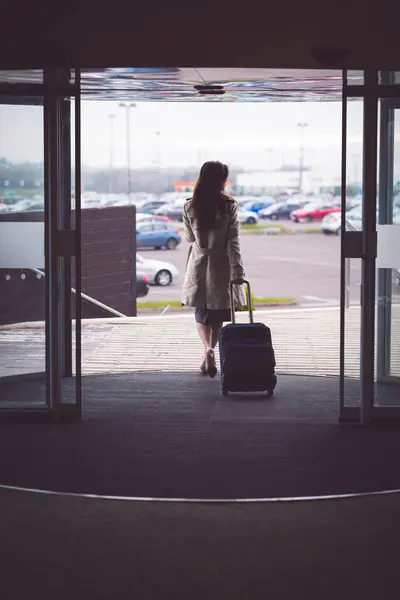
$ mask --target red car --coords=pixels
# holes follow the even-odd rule
[[[340,212],[341,210],[340,206],[329,204],[322,204],[310,203],[296,210],[291,213],[290,217],[293,221],[302,223],[309,222],[316,220],[321,220],[328,214],[335,212]]]
[[[172,221],[168,217],[164,216],[159,216],[151,214],[143,213],[138,212],[136,215],[136,220],[139,221],[163,221],[171,223]]]

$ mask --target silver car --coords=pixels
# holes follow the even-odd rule
[[[152,285],[167,286],[177,280],[179,276],[179,271],[175,266],[167,262],[156,260],[148,259],[136,253],[136,265],[137,271],[146,275],[150,284]]]
[[[243,209],[239,207],[238,212],[238,217],[240,224],[253,225],[258,224],[259,220],[259,218],[257,214],[251,211],[248,211]]]

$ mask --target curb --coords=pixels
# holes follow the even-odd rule
[[[286,228],[283,230],[277,227],[264,227],[266,228],[255,229],[257,230],[243,229],[243,227],[240,231],[241,235],[294,235],[307,234],[309,235],[322,233],[322,230],[316,228],[315,230],[311,230],[291,228],[292,229]]]
[[[260,227],[256,229],[252,229],[248,228],[249,226],[240,227],[240,235],[277,235],[310,234],[317,234],[322,233],[322,229],[316,228],[314,229],[310,226],[311,231],[306,229],[302,229],[285,227],[273,227],[275,226],[264,227],[260,226]],[[183,230],[183,228],[176,228],[181,233]]]
[[[282,307],[281,308],[298,306],[298,301],[292,302],[282,302],[263,304],[254,304],[254,310],[260,309],[264,309]],[[145,309],[138,308],[138,317],[148,315],[158,315],[164,308],[159,307],[157,308],[143,308]],[[194,309],[190,308],[172,307],[168,309],[167,314],[190,314]],[[243,312],[247,312],[245,311],[238,311],[238,313]]]

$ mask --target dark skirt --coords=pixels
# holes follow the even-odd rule
[[[197,323],[205,325],[212,325],[210,326],[220,325],[221,323],[231,321],[231,313],[230,309],[211,309],[195,308],[195,319]]]

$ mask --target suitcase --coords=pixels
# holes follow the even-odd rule
[[[278,379],[275,374],[275,358],[270,329],[262,323],[254,323],[251,291],[249,282],[244,280],[248,293],[249,317],[249,323],[236,323],[233,296],[233,283],[230,284],[230,295],[232,322],[222,328],[219,337],[219,344],[221,375],[221,383],[223,395],[227,396],[229,392],[267,392],[268,397],[272,396]]]

